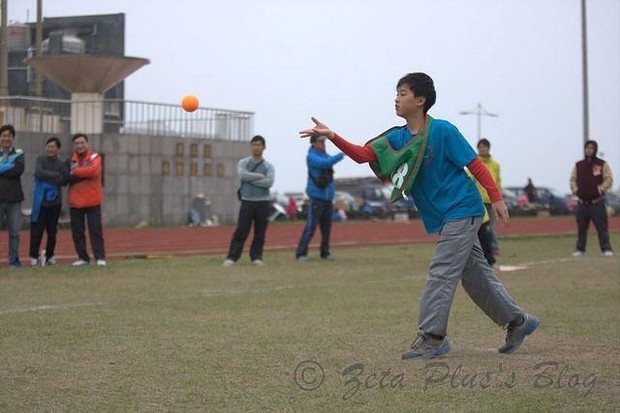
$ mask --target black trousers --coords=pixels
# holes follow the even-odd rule
[[[96,260],[105,259],[105,255],[101,209],[101,205],[83,208],[70,208],[71,228],[73,240],[76,252],[79,258],[90,263],[90,258],[86,249],[85,225],[85,221],[87,222],[92,250]]]
[[[578,238],[576,246],[576,250],[583,252],[586,250],[588,228],[591,220],[592,221],[598,233],[598,238],[601,251],[611,251],[611,247],[608,230],[608,219],[605,202],[602,200],[591,205],[577,204],[576,218],[578,229]]]
[[[231,241],[227,258],[237,262],[242,253],[244,244],[249,234],[253,221],[254,225],[254,235],[250,250],[250,257],[252,261],[258,259],[262,260],[263,250],[271,205],[271,201],[248,201],[242,200],[240,209],[237,226]]]
[[[45,251],[46,260],[54,256],[58,223],[61,210],[61,205],[57,205],[53,206],[41,206],[37,222],[31,222],[30,229],[30,239],[29,256],[35,259],[39,257],[39,250],[43,235],[46,230],[47,234],[47,239]]]
[[[493,233],[492,228],[489,221],[482,224],[478,231],[478,236],[484,256],[488,263],[491,267],[495,264],[496,260],[493,254]]]

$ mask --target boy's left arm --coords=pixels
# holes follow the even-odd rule
[[[508,209],[499,190],[498,189],[492,176],[484,164],[476,156],[467,166],[476,179],[486,190],[492,203],[492,208],[496,218],[500,219],[507,225],[509,217]]]

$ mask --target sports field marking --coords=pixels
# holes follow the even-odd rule
[[[105,302],[92,302],[90,303],[78,303],[55,305],[44,305],[32,307],[17,308],[13,309],[4,310],[0,310],[0,315],[13,314],[17,313],[30,312],[40,311],[55,310],[62,310],[81,307],[94,306],[99,306],[109,304]]]
[[[507,272],[518,271],[523,270],[528,268],[528,266],[520,265],[513,266],[505,265],[500,265],[498,270],[501,272]]]

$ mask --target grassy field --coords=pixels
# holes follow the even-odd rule
[[[620,407],[620,258],[603,258],[592,243],[587,258],[570,259],[575,237],[502,239],[501,265],[527,265],[527,269],[499,274],[518,304],[541,318],[541,327],[514,355],[497,354],[506,332],[486,318],[459,287],[452,309],[449,330],[453,351],[444,357],[424,362],[402,361],[400,357],[414,337],[419,301],[433,245],[335,249],[336,262],[295,263],[291,252],[267,254],[265,268],[251,267],[246,258],[234,268],[221,268],[222,257],[121,261],[102,268],[55,267],[0,271],[0,411],[352,411],[618,411]],[[612,245],[620,246],[620,234],[612,234]]]

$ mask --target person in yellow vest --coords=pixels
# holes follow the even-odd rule
[[[477,143],[478,157],[487,168],[489,171],[500,193],[501,193],[501,176],[499,163],[491,156],[490,151],[491,144],[488,139],[484,138]],[[488,215],[489,215],[490,219],[486,229],[489,233],[490,246],[493,254],[498,256],[499,252],[499,244],[497,238],[495,222],[495,217],[492,211],[492,203],[486,190],[477,180],[476,182],[477,188],[482,198]]]

